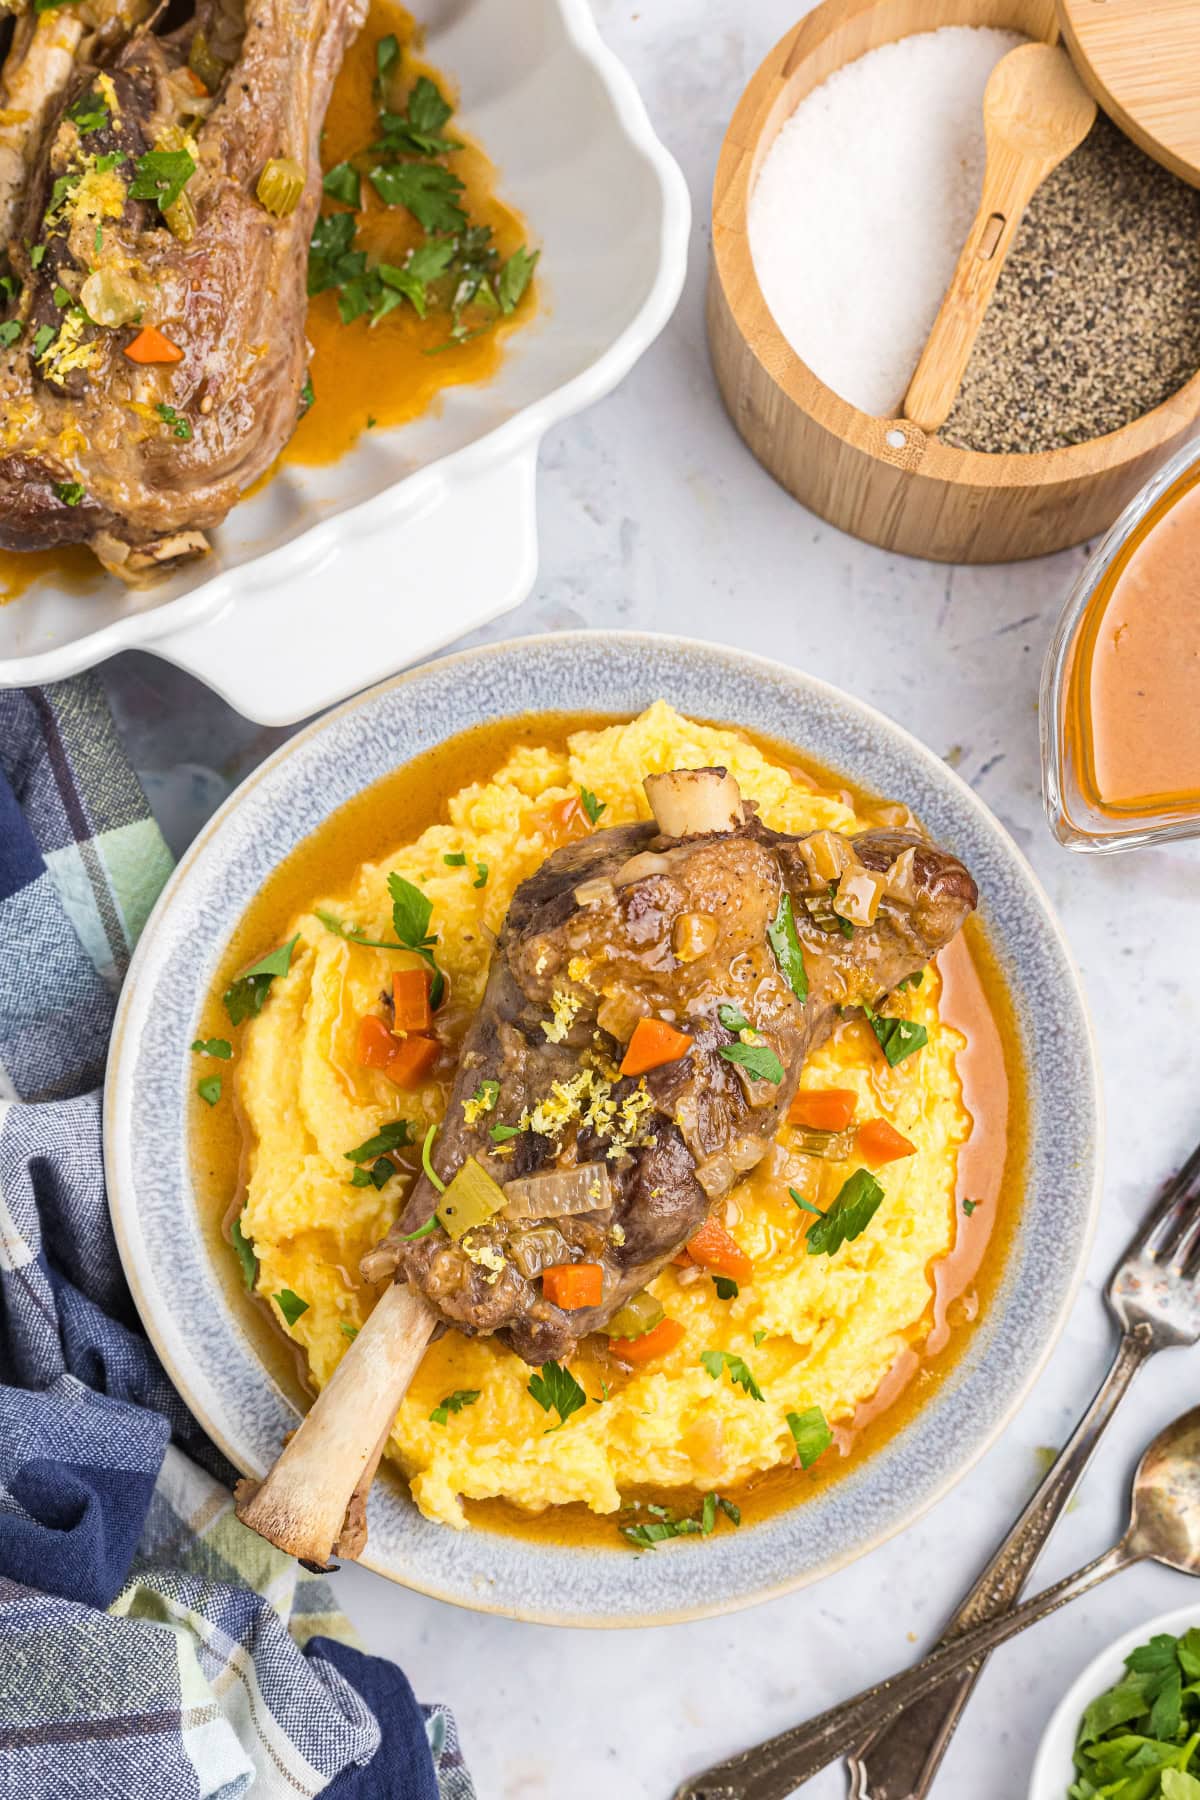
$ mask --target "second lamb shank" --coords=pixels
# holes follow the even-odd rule
[[[388,1236],[363,1260],[363,1278],[391,1285],[264,1483],[240,1483],[238,1516],[275,1543],[312,1563],[359,1554],[365,1542],[365,1496],[419,1357],[436,1329],[497,1335],[530,1364],[569,1358],[584,1335],[601,1329],[636,1298],[703,1225],[711,1206],[766,1154],[794,1094],[806,1056],[829,1035],[840,1009],[876,1005],[953,937],[976,904],[976,886],[963,864],[911,832],[782,836],[760,823],[722,768],[651,775],[645,784],[654,820],[604,830],[556,852],[514,894],[478,1015],[467,1033],[447,1115],[430,1163]]]

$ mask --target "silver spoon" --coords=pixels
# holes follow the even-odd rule
[[[682,1783],[673,1800],[784,1800],[828,1763],[936,1687],[951,1674],[1126,1567],[1150,1559],[1182,1573],[1200,1575],[1200,1410],[1197,1406],[1163,1430],[1144,1453],[1135,1475],[1129,1528],[1114,1548],[1010,1613],[984,1623],[940,1649],[909,1670],[888,1679],[809,1721]]]

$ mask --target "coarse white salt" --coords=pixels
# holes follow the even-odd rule
[[[781,332],[817,376],[847,401],[876,416],[896,415],[971,225],[980,197],[985,160],[982,102],[987,79],[999,58],[1027,39],[1018,34],[986,27],[950,26],[881,46],[835,72],[805,98],[779,132],[764,161],[749,202],[749,242],[759,284]]]

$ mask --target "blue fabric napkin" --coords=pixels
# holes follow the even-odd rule
[[[114,1001],[134,944],[171,862],[117,738],[98,686],[86,677],[49,688],[0,694],[0,1800],[207,1800],[328,1795],[334,1800],[474,1800],[451,1715],[441,1706],[420,1707],[397,1667],[359,1652],[323,1578],[312,1577],[237,1522],[229,1489],[234,1474],[188,1414],[143,1335],[123,1277],[104,1199],[99,1091]]]

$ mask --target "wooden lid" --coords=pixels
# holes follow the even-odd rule
[[[1063,36],[1082,80],[1117,125],[1151,157],[1194,186],[1200,185],[1200,0],[1057,0]]]

